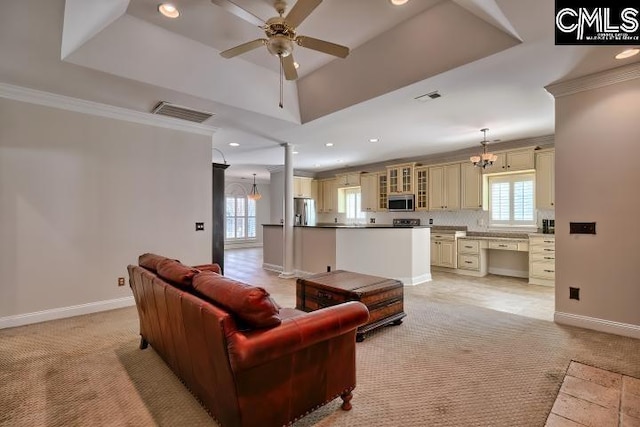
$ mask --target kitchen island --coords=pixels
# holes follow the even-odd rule
[[[414,285],[431,280],[430,261],[430,226],[420,226],[396,227],[390,225],[335,225],[300,226],[294,227],[294,268],[296,275],[302,276],[339,269],[400,280],[404,285]],[[275,271],[282,271],[284,254],[283,247],[283,227],[279,224],[263,224],[263,268]]]

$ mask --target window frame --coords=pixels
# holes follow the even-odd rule
[[[257,241],[257,202],[248,198],[246,194],[242,195],[231,193],[227,193],[225,196],[225,210],[224,233],[224,240],[226,243],[245,242],[252,242]],[[227,233],[228,231],[227,223],[230,218],[234,218],[234,237],[228,237]],[[234,215],[230,216],[227,206],[229,199],[234,199]],[[241,220],[244,233],[244,237],[238,237],[237,233],[238,227],[237,228],[238,220]],[[238,200],[242,200],[244,204],[244,215],[237,215],[238,211]],[[249,224],[251,219],[253,219],[254,225],[253,229],[254,235],[249,237],[250,228]],[[253,215],[249,215],[251,210],[250,205],[253,205]]]
[[[358,224],[362,224],[366,223],[366,213],[362,209],[362,198],[361,187],[352,187],[344,189],[344,196],[345,218],[347,222],[352,222]],[[350,196],[354,196],[354,206],[350,210]],[[350,216],[352,209],[356,216]]]
[[[537,224],[536,215],[537,215],[536,206],[536,187],[535,172],[531,171],[521,172],[503,174],[497,174],[488,176],[488,202],[489,224],[491,228],[536,228]],[[515,202],[516,196],[514,187],[516,182],[526,182],[531,184],[531,199],[524,202],[531,204],[531,219],[521,220],[515,219],[516,211],[516,206]],[[494,219],[493,194],[493,184],[497,183],[508,183],[508,219]]]

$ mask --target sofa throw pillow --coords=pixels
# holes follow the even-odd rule
[[[162,261],[167,259],[166,257],[158,255],[151,253],[145,253],[139,257],[138,264],[142,267],[157,272],[158,264]]]
[[[162,278],[183,287],[191,287],[194,276],[200,271],[196,269],[186,266],[175,260],[169,259],[164,259],[157,264],[157,274]]]
[[[192,268],[194,268],[201,271],[210,271],[214,272],[218,274],[221,274],[221,270],[219,265],[214,263],[215,264],[206,264],[193,266]]]
[[[262,288],[245,284],[209,271],[203,271],[195,276],[193,280],[193,288],[200,294],[211,301],[223,307],[249,326],[253,328],[266,328],[276,326],[280,324],[279,310],[267,291]]]

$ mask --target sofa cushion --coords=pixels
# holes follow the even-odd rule
[[[278,307],[265,289],[245,284],[209,271],[203,271],[195,276],[193,280],[193,288],[200,294],[211,301],[223,307],[250,327],[255,328],[266,328],[276,326],[282,322],[278,314]]]
[[[157,263],[157,275],[168,281],[183,287],[191,287],[194,276],[199,273],[199,270],[191,267],[186,266],[175,260],[169,259],[164,259]]]
[[[150,253],[146,253],[140,256],[139,255],[138,265],[152,271],[157,272],[158,264],[162,261],[167,259],[166,257]]]

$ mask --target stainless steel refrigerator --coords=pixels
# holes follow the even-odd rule
[[[315,207],[315,203],[314,199],[308,198],[294,198],[294,225],[316,225]]]

